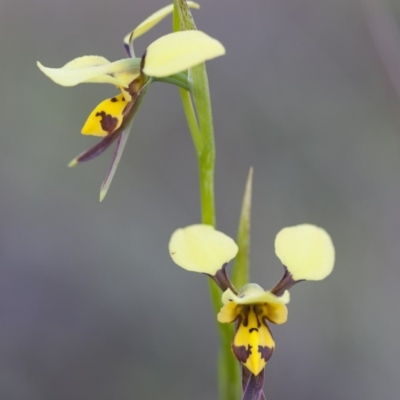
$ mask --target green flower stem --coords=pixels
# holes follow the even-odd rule
[[[182,72],[182,73],[175,74],[168,77],[158,78],[153,78],[153,81],[165,82],[166,83],[173,84],[182,88],[186,91],[190,91],[190,85],[187,78],[187,74],[186,72]]]
[[[214,186],[215,147],[211,103],[206,69],[204,63],[191,69],[189,75],[192,85],[191,97],[189,93],[181,89],[181,99],[193,140],[198,161],[200,186],[201,214],[203,223],[215,226],[216,221]],[[241,382],[238,364],[231,351],[231,344],[234,334],[233,324],[218,324],[218,329],[221,346],[219,356],[219,387],[221,400],[240,400]],[[173,30],[197,29],[185,0],[174,0]],[[221,293],[214,281],[210,279],[210,293],[215,315],[219,312],[221,305]]]
[[[187,121],[192,137],[197,155],[200,153],[202,140],[200,129],[197,120],[190,92],[180,88],[180,92],[182,103]]]

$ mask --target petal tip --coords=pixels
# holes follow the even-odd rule
[[[107,191],[107,190],[102,189],[100,192],[99,199],[100,204],[104,199],[106,197]]]
[[[75,167],[79,163],[77,158],[75,158],[68,163],[68,167],[71,168]]]

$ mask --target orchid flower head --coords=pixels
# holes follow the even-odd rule
[[[238,247],[230,237],[208,225],[198,224],[179,229],[172,234],[169,246],[170,255],[175,263],[186,270],[203,273],[213,277],[223,290],[222,299],[223,306],[217,316],[219,323],[235,323],[235,334],[232,345],[232,350],[238,361],[254,375],[258,376],[263,370],[275,348],[275,343],[268,323],[281,324],[286,322],[288,314],[287,305],[290,299],[289,288],[297,282],[304,280],[320,280],[329,275],[333,268],[334,260],[334,249],[331,238],[325,230],[314,225],[304,224],[282,229],[277,235],[275,241],[275,249],[277,257],[281,260],[285,268],[285,274],[279,283],[269,291],[265,291],[261,286],[253,283],[246,284],[238,293],[225,274],[226,264],[237,255]],[[223,282],[224,286],[219,283]]]
[[[38,67],[42,72],[56,83],[63,86],[73,86],[83,83],[106,83],[114,85],[118,88],[120,93],[101,102],[90,114],[82,129],[82,134],[102,137],[103,139],[93,147],[74,158],[68,165],[72,167],[82,162],[87,161],[103,153],[116,140],[117,146],[110,169],[102,185],[100,195],[100,202],[104,199],[112,180],[119,162],[129,134],[133,119],[150,85],[153,81],[183,73],[195,66],[206,61],[225,54],[225,49],[220,42],[201,31],[178,31],[163,36],[151,43],[141,58],[135,58],[133,46],[134,40],[145,33],[174,11],[172,3],[153,14],[140,24],[124,38],[124,44],[128,54],[128,58],[112,62],[101,56],[93,55],[79,57],[67,63],[62,68],[49,68],[37,61]],[[198,3],[188,2],[189,7],[199,8]]]

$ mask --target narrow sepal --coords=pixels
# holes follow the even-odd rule
[[[119,136],[121,132],[118,128],[116,131],[111,134],[107,136],[91,148],[83,152],[73,159],[68,165],[69,167],[73,167],[82,162],[88,161],[96,157],[104,152]]]
[[[135,39],[141,36],[152,28],[173,12],[173,5],[171,4],[160,9],[151,15],[142,22],[133,30],[124,37],[124,46],[126,51],[129,56],[134,56],[134,52],[133,43]],[[188,7],[199,9],[200,5],[192,1],[187,1]]]
[[[258,400],[262,399],[263,394],[264,378],[264,370],[263,370],[256,376],[252,374],[251,374],[244,392],[242,400]]]
[[[120,160],[126,144],[129,136],[133,120],[128,124],[128,125],[123,131],[121,135],[119,136],[116,148],[114,154],[110,169],[109,170],[104,181],[101,186],[100,195],[99,201],[102,202],[106,195],[111,184],[112,180],[114,176]]]
[[[244,392],[246,388],[251,375],[251,373],[246,367],[242,365],[241,372],[242,370],[242,391]],[[266,400],[265,395],[266,394],[262,393],[260,400]]]
[[[232,282],[237,287],[242,287],[248,282],[249,268],[250,233],[251,215],[252,180],[253,176],[253,168],[250,168],[245,188],[243,199],[241,212],[238,229],[237,242],[239,249],[232,271]]]

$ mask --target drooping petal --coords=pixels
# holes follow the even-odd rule
[[[73,159],[68,165],[69,167],[73,167],[79,164],[79,163],[88,161],[96,157],[101,154],[118,138],[120,134],[120,130],[116,130],[111,134],[105,137],[93,147],[83,152]]]
[[[137,77],[140,73],[140,59],[124,59],[110,63],[106,58],[99,56],[83,56],[69,62],[60,68],[51,68],[43,66],[39,61],[37,65],[42,72],[56,83],[63,86],[73,86],[82,83],[108,83],[125,87]]]
[[[275,324],[282,324],[286,322],[288,318],[288,310],[286,305],[277,303],[267,303],[264,305],[265,309],[265,317],[271,322]]]
[[[116,171],[124,149],[129,136],[133,120],[133,118],[128,125],[124,130],[118,139],[117,145],[112,162],[110,169],[106,177],[101,186],[100,195],[100,203],[104,200]]]
[[[237,255],[238,248],[234,241],[229,237],[223,233],[216,230],[211,226],[199,224],[189,226],[175,231],[170,239],[169,248],[170,254],[174,262],[181,267],[187,270],[207,274],[214,276],[219,269]]]
[[[238,306],[237,304],[233,302],[229,302],[223,306],[217,316],[217,320],[221,323],[230,323],[236,320],[236,319],[238,315]]]
[[[124,117],[123,113],[128,103],[123,94],[116,95],[118,96],[107,99],[102,102],[91,112],[82,129],[82,134],[86,135],[101,136],[101,137],[109,135],[121,126]]]
[[[262,371],[256,376],[252,374],[251,374],[247,382],[247,384],[243,391],[243,395],[242,400],[265,400],[265,397],[263,393],[264,379],[264,372]]]
[[[272,335],[264,318],[262,318],[262,308],[258,309],[257,306],[243,306],[234,340],[232,346],[232,350],[236,358],[252,372],[256,376],[262,371],[273,352],[275,345]]]
[[[322,280],[330,274],[334,266],[335,252],[332,241],[328,233],[323,229],[313,225],[306,224],[284,228],[277,235],[275,241],[275,251],[277,256],[292,276],[295,281],[302,280]]]
[[[147,48],[145,64],[143,71],[146,75],[156,77],[165,77],[186,70],[203,62],[225,54],[225,47],[217,40],[212,38],[203,32],[191,30],[193,31],[180,31],[171,33],[160,38],[155,41]]]
[[[132,31],[124,37],[124,44],[129,56],[134,56],[133,45],[133,41],[151,29],[166,17],[173,12],[173,3],[162,8],[148,17],[141,23]],[[199,9],[200,5],[192,1],[187,1],[188,6],[191,8]]]
[[[102,201],[106,195],[119,163],[123,151],[128,138],[132,123],[135,115],[151,83],[150,79],[142,85],[142,86],[127,105],[124,111],[124,118],[121,126],[90,149],[82,153],[71,161],[68,166],[73,167],[81,162],[88,161],[99,155],[103,152],[118,138],[118,143],[112,162],[110,169],[105,179],[102,184],[100,194],[100,201]]]
[[[264,291],[259,285],[255,284],[246,284],[240,291],[238,295],[234,294],[231,289],[227,289],[222,296],[222,300],[223,304],[227,304],[229,302],[233,302],[237,304],[255,304],[259,303],[282,304],[288,304],[290,300],[290,295],[288,291],[285,291],[283,295],[279,297],[275,295],[269,291]]]

